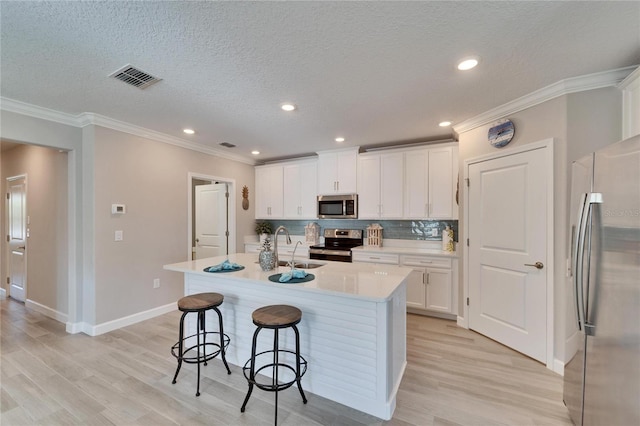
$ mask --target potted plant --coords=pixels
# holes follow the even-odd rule
[[[268,222],[256,222],[255,230],[256,234],[260,237],[260,242],[263,243],[264,241],[273,231],[271,224]]]

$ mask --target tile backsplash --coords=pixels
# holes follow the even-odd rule
[[[317,223],[321,229],[322,236],[325,228],[362,229],[364,232],[368,226],[373,223],[378,223],[383,229],[383,238],[406,240],[415,240],[438,241],[442,241],[442,231],[446,226],[450,226],[454,232],[454,241],[458,242],[458,220],[373,220],[334,219],[330,220],[280,220],[264,221],[271,223],[274,230],[281,225],[285,226],[292,235],[304,235],[305,231],[305,226],[311,222]]]

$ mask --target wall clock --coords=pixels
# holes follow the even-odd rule
[[[503,119],[495,123],[495,125],[490,128],[488,132],[488,140],[491,145],[497,148],[505,147],[512,139],[514,135],[515,131],[514,125],[511,121],[507,119]]]

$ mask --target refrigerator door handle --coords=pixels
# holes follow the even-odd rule
[[[576,227],[576,231],[573,258],[573,285],[578,324],[578,330],[583,330],[582,325],[584,321],[583,310],[582,276],[583,266],[584,237],[583,232],[583,222],[586,222],[585,213],[588,209],[586,208],[587,198],[587,193],[582,194],[579,206],[578,219]]]
[[[587,327],[585,315],[584,286],[584,278],[583,276],[585,243],[587,232],[591,235],[591,228],[588,229],[588,219],[592,212],[593,204],[598,204],[602,203],[602,193],[589,193],[583,195],[579,215],[578,230],[576,238],[576,248],[574,256],[574,288],[576,299],[578,318],[578,326],[579,330],[584,329],[585,334],[591,334],[591,327]]]

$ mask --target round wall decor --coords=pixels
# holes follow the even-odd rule
[[[497,122],[489,129],[488,134],[488,140],[491,145],[497,148],[505,147],[511,141],[513,137],[515,132],[515,128],[513,122],[508,119],[502,119]]]

